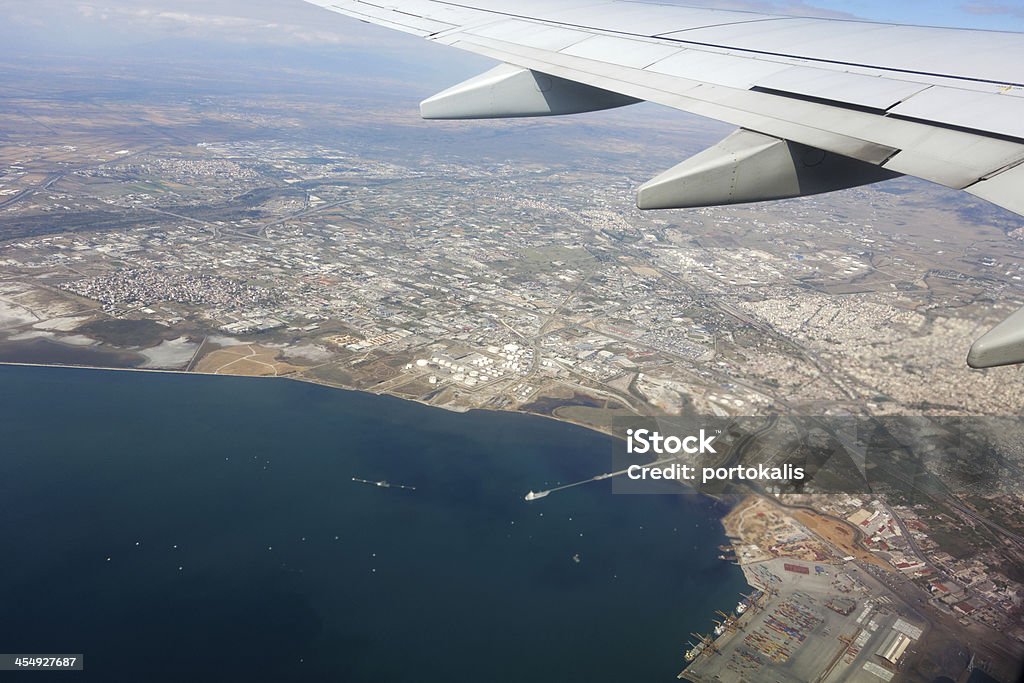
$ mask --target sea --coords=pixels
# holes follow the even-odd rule
[[[591,477],[610,470],[611,437],[554,420],[521,414],[480,411],[456,413],[393,398],[286,380],[0,365],[0,654],[84,654],[84,672],[21,675],[33,681],[349,681],[361,683],[426,682],[652,682],[676,680],[691,632],[708,633],[717,609],[729,611],[748,588],[738,567],[719,558],[725,505],[697,494],[613,495],[610,480],[588,483],[527,503],[525,493]]]

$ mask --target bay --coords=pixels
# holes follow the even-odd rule
[[[613,495],[610,480],[586,484],[528,503],[524,493],[606,472],[612,460],[609,436],[534,416],[480,411],[459,414],[391,398],[291,381],[0,365],[0,605],[0,651],[8,653],[84,653],[84,681],[234,680],[395,682],[400,681],[669,681],[679,672],[690,631],[708,632],[715,609],[731,609],[747,587],[737,566],[718,560],[722,505],[698,495]],[[409,486],[412,490],[353,482],[353,477]]]

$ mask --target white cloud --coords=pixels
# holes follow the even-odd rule
[[[138,45],[157,44],[166,39],[183,39],[216,46],[331,48],[397,56],[407,55],[412,47],[422,54],[436,54],[447,51],[438,46],[432,51],[412,36],[355,21],[301,0],[0,0],[4,7],[6,22],[0,22],[0,43],[18,43],[23,51],[44,52],[50,48],[64,53],[80,48],[128,54]],[[681,4],[775,13],[850,18],[848,14],[815,6],[813,0],[675,0]],[[436,60],[453,61],[455,56],[437,56]]]
[[[131,25],[143,30],[236,42],[261,42],[273,44],[293,43],[366,46],[376,43],[363,35],[345,32],[343,23],[337,30],[323,30],[324,22],[312,22],[299,15],[299,21],[284,21],[274,18],[257,4],[220,2],[207,3],[169,2],[135,2],[128,4],[114,4],[108,1],[101,3],[81,3],[78,7],[79,13],[84,17]],[[275,3],[277,17],[296,14],[282,11],[289,8],[288,3]],[[193,10],[176,9],[191,4],[196,6]],[[224,13],[234,8],[238,13]]]
[[[123,31],[173,35],[233,42],[368,47],[389,47],[409,44],[409,38],[386,30],[367,27],[301,0],[79,0],[76,6],[78,16],[89,23]],[[804,0],[680,0],[680,4],[787,14],[851,18],[849,14],[816,6]],[[5,0],[5,4],[22,7],[21,17],[44,14],[58,15],[66,12],[67,0]]]
[[[5,21],[0,27],[0,34],[16,35],[20,29],[40,31],[39,41],[102,42],[130,44],[168,37],[179,37],[220,42],[275,45],[314,45],[388,48],[409,43],[407,37],[384,30],[355,30],[356,23],[300,0],[81,0],[73,3],[63,0],[3,0]]]

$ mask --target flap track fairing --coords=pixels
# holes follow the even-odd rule
[[[661,174],[639,188],[636,205],[641,209],[695,208],[783,199],[823,193],[860,186],[894,178],[900,175],[879,166],[797,143],[747,130],[741,129],[714,146]]]
[[[420,106],[423,119],[483,119],[548,116],[580,113],[614,108],[636,103],[641,100],[591,86],[508,64],[504,64],[443,91],[423,101]]]
[[[973,368],[987,368],[1013,364],[1024,363],[1024,307],[1010,316],[974,342],[969,352],[967,361],[969,366]]]

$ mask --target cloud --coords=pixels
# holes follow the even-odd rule
[[[82,36],[101,41],[104,32],[115,32],[120,39],[130,43],[167,37],[178,37],[234,43],[391,49],[409,45],[410,38],[397,33],[356,23],[302,0],[73,0],[74,4],[68,0],[3,0],[9,30],[18,25],[37,28],[43,25],[57,27],[57,32],[73,41]],[[820,7],[807,0],[677,0],[680,4],[795,15],[852,18],[850,14]]]
[[[78,14],[85,19],[123,26],[128,24],[138,30],[202,39],[206,38],[234,42],[270,44],[308,44],[367,47],[380,44],[380,39],[360,32],[346,32],[342,23],[332,30],[330,22],[302,11],[295,12],[303,2],[293,6],[278,1],[271,8],[260,2],[238,3],[225,0],[199,3],[180,0],[173,2],[162,2],[158,0],[145,0],[141,2],[122,2],[108,0],[104,2],[80,2],[77,7]],[[324,11],[310,6],[314,13]]]
[[[459,72],[458,64],[480,65],[483,61],[402,33],[361,23],[302,0],[2,0],[6,20],[0,23],[0,44],[5,45],[7,54],[23,58],[32,55],[100,55],[112,57],[153,56],[165,49],[169,58],[178,47],[198,56],[206,48],[210,55],[264,48],[277,48],[327,56],[353,53],[372,54],[381,59],[390,57],[396,63],[408,60],[413,49],[417,60],[429,61],[435,68]],[[794,15],[851,18],[850,14],[820,7],[834,0],[673,0],[679,4]],[[262,54],[272,60],[273,50]]]
[[[315,46],[389,49],[408,44],[408,38],[383,29],[355,30],[356,23],[299,0],[3,0],[5,20],[0,26],[0,43],[5,36],[20,38],[21,44],[95,46],[102,47],[127,46],[168,38],[184,38],[218,43],[278,46]]]
[[[986,2],[982,0],[973,0],[961,5],[961,9],[967,13],[979,16],[1005,16],[1017,18],[1024,18],[1024,6],[1001,3]]]

